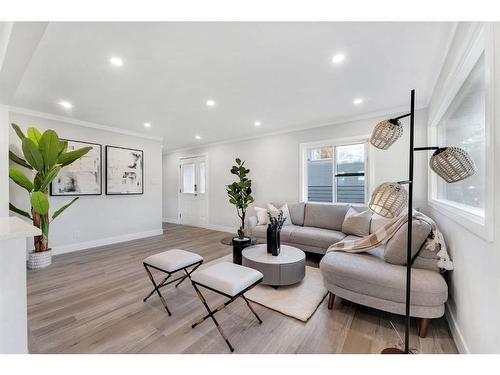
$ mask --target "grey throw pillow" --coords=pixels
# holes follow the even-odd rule
[[[385,261],[392,264],[401,265],[406,265],[407,249],[407,237],[408,223],[405,223],[389,240],[385,246],[384,257]],[[412,247],[411,252],[413,258],[426,240],[430,233],[432,228],[429,224],[423,221],[414,219],[412,227]]]
[[[346,234],[350,234],[362,237],[370,235],[370,223],[372,215],[371,211],[366,209],[360,212],[354,207],[350,207],[345,216],[342,226],[342,232]]]

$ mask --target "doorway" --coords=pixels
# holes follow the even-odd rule
[[[181,224],[197,226],[205,226],[208,222],[208,204],[206,196],[207,192],[206,176],[207,170],[206,156],[198,156],[194,157],[184,158],[180,159],[179,200],[179,221]]]

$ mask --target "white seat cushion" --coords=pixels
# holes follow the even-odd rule
[[[190,252],[178,249],[174,249],[163,252],[147,257],[143,262],[154,267],[158,268],[167,272],[174,272],[199,262],[204,258],[197,254]]]
[[[228,262],[220,262],[207,268],[195,271],[192,276],[192,280],[197,283],[202,284],[216,290],[231,296],[235,296],[240,292],[255,283],[263,277],[263,274],[253,269]]]

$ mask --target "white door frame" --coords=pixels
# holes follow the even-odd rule
[[[180,213],[181,215],[181,192],[182,188],[181,183],[182,179],[181,172],[181,160],[186,159],[201,157],[205,157],[205,190],[206,202],[207,214],[206,212],[207,217],[207,221],[206,225],[209,225],[210,211],[209,209],[210,207],[208,196],[209,192],[209,153],[196,153],[194,154],[186,155],[178,158],[178,178],[177,193],[178,197],[177,208],[177,215],[176,220],[180,225],[181,221]]]

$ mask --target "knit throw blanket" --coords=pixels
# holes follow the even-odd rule
[[[327,252],[334,251],[342,251],[352,253],[362,253],[387,243],[392,236],[408,221],[408,214],[402,213],[392,221],[383,226],[375,232],[365,237],[359,239],[342,241],[334,244],[328,248]],[[448,254],[446,244],[443,237],[436,224],[431,218],[419,212],[414,211],[413,216],[414,219],[421,220],[427,223],[432,227],[431,232],[425,243],[424,248],[436,253],[436,257],[439,258],[437,262],[438,267],[443,271],[453,269],[453,264]]]

